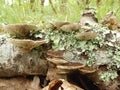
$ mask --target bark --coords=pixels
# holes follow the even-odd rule
[[[19,51],[19,49],[11,44],[8,40],[7,38],[1,37],[0,38],[0,77],[8,77],[22,75],[46,75],[47,71],[47,61],[43,58],[42,54],[43,56],[43,52],[37,49],[35,50],[30,51],[32,52],[23,52]]]

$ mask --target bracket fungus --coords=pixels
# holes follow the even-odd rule
[[[62,21],[51,21],[50,24],[52,29],[54,30],[58,29],[56,30],[60,29],[61,26],[65,25],[70,24],[70,22]]]
[[[63,56],[63,52],[65,51],[59,51],[61,50],[56,51],[52,50],[48,50],[47,55],[47,60],[53,63],[54,64],[63,64],[69,62],[65,60],[64,60]]]
[[[52,50],[49,50],[47,53],[48,57],[47,55],[47,59],[50,63],[51,61],[54,66],[53,68],[52,66],[52,68],[48,70],[48,72],[52,72],[47,74],[48,78],[50,77],[50,79],[52,74],[52,76],[56,75],[55,78],[58,78],[56,79],[61,78],[66,78],[66,75],[71,72],[75,70],[79,69],[85,66],[85,65],[75,62],[69,62],[63,58],[63,55],[64,51],[59,51],[61,50],[56,51]]]
[[[63,59],[57,58],[53,58],[47,57],[47,60],[55,64],[60,64],[67,63],[67,61]]]
[[[60,64],[56,65],[56,73],[59,75],[63,75],[67,76],[67,74],[71,73],[71,72],[79,69],[85,67],[85,66],[86,65],[75,62],[67,62],[69,63]]]
[[[54,67],[56,74],[61,75],[66,75],[71,72],[75,70],[77,70],[81,68],[85,67],[85,65],[80,63],[74,62],[69,62],[61,64],[56,63],[58,64],[54,63],[52,63],[56,65],[55,69]]]
[[[79,23],[69,23],[71,24],[62,25],[64,26],[60,27],[61,30],[67,32],[76,31],[74,30],[78,30],[82,27],[81,26]]]
[[[14,45],[20,48],[21,50],[26,51],[30,51],[34,48],[39,46],[45,43],[47,41],[43,40],[38,40],[36,41],[28,39],[9,39],[10,42]]]
[[[79,71],[84,74],[87,74],[96,72],[96,69],[94,69],[86,66],[81,68],[80,67]]]
[[[78,70],[82,73],[80,74],[87,74],[96,72],[96,69],[94,69],[90,67],[84,65],[84,64],[73,62],[69,62],[71,63],[67,63],[60,65],[55,66],[57,67],[57,73],[60,74],[66,74],[76,70]]]
[[[86,65],[75,62],[69,62],[64,64],[58,65],[57,66],[58,69],[69,70],[74,70],[79,69],[85,66]]]
[[[30,33],[30,31],[37,30],[37,27],[35,25],[21,24],[7,24],[9,25],[4,25],[3,28],[4,31],[10,34],[23,37],[28,36]]]
[[[63,55],[64,51],[62,50],[48,50],[47,53],[48,56],[59,58],[63,58]]]
[[[95,32],[83,32],[85,33],[80,33],[74,36],[78,39],[81,40],[88,40],[93,39],[97,37],[97,33]]]
[[[50,63],[51,62],[55,65],[54,70],[56,73],[57,74],[64,75],[69,73],[75,70],[78,70],[84,74],[91,73],[95,72],[96,70],[84,65],[85,64],[82,64],[78,62],[70,62],[64,59],[63,56],[64,51],[59,51],[61,50],[56,51],[52,50],[49,50],[47,53],[48,57],[47,55],[47,59]]]

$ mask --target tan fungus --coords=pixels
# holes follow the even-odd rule
[[[65,25],[70,24],[70,22],[64,21],[51,21],[50,24],[51,24],[51,28],[56,30],[60,29],[61,26]]]
[[[96,70],[92,68],[86,66],[79,69],[83,74],[93,73],[97,71]]]
[[[78,39],[81,40],[86,40],[95,39],[97,37],[97,33],[95,32],[83,32],[85,33],[80,33],[74,36]]]
[[[78,23],[69,23],[71,24],[64,25],[61,27],[60,28],[62,31],[69,32],[81,29],[81,25]]]
[[[47,41],[43,40],[38,40],[36,41],[28,39],[9,39],[10,42],[14,45],[20,48],[21,49],[29,51],[32,50],[32,49],[37,47],[45,43]]]
[[[64,64],[58,65],[57,66],[58,69],[70,70],[74,70],[79,69],[85,66],[86,65],[80,64],[82,63],[73,62],[69,62]]]

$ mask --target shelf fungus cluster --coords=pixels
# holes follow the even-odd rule
[[[19,72],[24,74],[24,73],[28,75],[45,75],[41,77],[43,78],[44,76],[44,80],[40,79],[42,83],[43,84],[39,84],[45,88],[41,89],[42,90],[82,90],[81,88],[85,89],[86,90],[98,90],[100,89],[95,89],[95,85],[98,88],[103,88],[99,90],[103,90],[104,87],[101,87],[101,82],[103,85],[105,81],[110,81],[115,80],[118,82],[120,81],[119,78],[117,81],[117,78],[120,72],[120,37],[120,33],[115,31],[110,30],[115,29],[119,30],[120,26],[117,21],[112,12],[107,14],[107,15],[99,24],[95,14],[95,12],[90,10],[85,10],[82,15],[81,19],[79,22],[75,23],[64,21],[53,21],[49,23],[48,27],[46,27],[46,30],[39,30],[35,25],[21,24],[14,24],[4,25],[2,29],[0,29],[0,32],[4,32],[10,35],[10,38],[7,38],[8,41],[5,42],[9,43],[12,47],[12,49],[8,45],[1,42],[0,43],[1,47],[0,48],[5,48],[0,51],[1,52],[0,57],[1,61],[8,61],[8,64],[2,64],[4,65],[0,67],[0,71],[4,73],[1,74],[8,76],[14,76],[11,72],[12,75],[7,75],[5,74],[15,70],[19,75]],[[10,70],[9,71],[8,66],[12,67],[9,64],[14,65]],[[9,49],[8,52],[5,51],[6,47],[10,48]],[[37,82],[40,83],[39,78],[38,76]],[[30,53],[21,53],[23,52],[28,52]],[[11,53],[7,55],[6,57],[6,53]],[[1,71],[3,67],[5,70]],[[21,52],[18,52],[18,48]],[[7,56],[9,56],[10,57],[6,59]],[[105,85],[103,86],[108,86],[109,84]],[[5,65],[7,67],[6,71]],[[14,51],[14,47],[15,45],[15,49]],[[3,41],[5,40],[0,40]]]
[[[65,59],[64,59],[63,55],[64,51],[59,51],[49,50],[47,54],[48,55],[47,58],[48,61],[55,65],[52,69],[52,70],[56,71],[52,73],[56,73],[58,75],[64,75],[64,76],[72,72],[77,70],[82,74],[94,73],[96,70],[86,66],[87,65],[82,64],[78,62],[70,62]],[[48,71],[49,73],[49,70]]]
[[[79,23],[75,23],[62,21],[53,21],[49,22],[49,26],[48,24],[49,27],[48,28],[52,30],[56,30],[60,31],[69,32],[79,30],[81,28],[81,24]]]
[[[95,17],[94,13],[89,12],[85,11],[83,14],[81,19],[79,23],[69,23],[63,24],[57,28],[53,30],[51,29],[49,29],[46,33],[45,39],[49,42],[49,41],[52,42],[52,49],[47,52],[47,60],[53,64],[51,65],[50,63],[50,68],[48,69],[47,78],[49,78],[49,80],[53,80],[54,78],[58,79],[62,78],[64,79],[68,78],[68,74],[69,75],[73,72],[79,72],[78,75],[80,75],[80,74],[88,77],[95,82],[99,88],[100,84],[98,86],[98,83],[102,83],[102,81],[111,80],[115,80],[116,77],[117,79],[117,74],[119,70],[120,66],[119,62],[120,54],[120,48],[119,42],[120,42],[119,38],[120,36],[119,32],[113,31],[111,31],[109,27],[104,27],[107,25],[105,24],[109,25],[109,22],[105,22],[103,19],[103,22],[99,23],[98,22]],[[100,67],[104,67],[104,66],[108,67],[106,71],[101,70],[101,72],[99,72]],[[110,19],[112,24],[117,25],[116,19],[112,21],[113,17],[112,19]],[[72,29],[73,26],[68,26],[71,25],[79,25],[77,29],[76,28]],[[94,75],[95,73],[96,77],[91,78],[92,76],[91,77],[92,73]],[[110,74],[110,76],[106,76],[106,72]],[[66,51],[70,52],[71,53],[66,53]],[[109,15],[108,15],[109,17],[111,16]],[[56,22],[52,23],[55,24],[55,23]],[[98,78],[97,80],[95,79]]]
[[[45,43],[45,40],[41,39],[37,40],[34,40],[30,39],[30,33],[33,31],[37,30],[37,27],[35,25],[21,24],[7,24],[9,25],[4,25],[3,28],[4,32],[9,34],[13,36],[10,37],[14,36],[14,37],[9,39],[9,42],[13,44],[13,45],[18,47],[21,51],[26,51],[24,52],[28,51],[31,51],[32,49],[37,47]]]
[[[84,10],[81,18],[79,22],[78,23],[74,23],[66,21],[53,21],[49,22],[49,26],[48,24],[49,27],[47,28],[51,28],[53,30],[60,30],[65,32],[69,32],[74,31],[81,29],[81,28],[86,30],[87,28],[87,30],[92,28],[88,27],[90,25],[94,25],[98,24],[98,21],[95,15],[95,13],[96,15],[95,10]]]

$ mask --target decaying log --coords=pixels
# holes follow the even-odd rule
[[[8,34],[12,34],[16,36],[23,36],[22,38],[18,37],[14,37],[11,39],[7,38],[7,36],[0,36],[0,77],[7,77],[22,76],[33,75],[31,76],[37,75],[41,75],[45,76],[44,79],[41,84],[40,80],[42,79],[36,76],[35,76],[32,82],[26,79],[22,78],[21,79],[25,81],[20,81],[17,83],[15,83],[19,78],[5,79],[1,78],[0,81],[0,89],[5,90],[9,85],[13,86],[16,85],[15,88],[23,87],[21,89],[25,88],[25,90],[41,90],[40,85],[45,88],[41,89],[43,90],[56,90],[60,89],[61,90],[65,89],[65,90],[70,88],[70,90],[83,90],[81,89],[90,90],[119,90],[120,82],[120,77],[119,73],[120,73],[119,69],[115,69],[118,76],[112,80],[110,77],[110,81],[106,83],[101,80],[100,79],[100,74],[108,70],[108,68],[111,69],[109,64],[111,64],[111,66],[117,64],[114,62],[109,62],[113,59],[110,59],[111,55],[107,56],[109,54],[106,47],[112,47],[111,50],[110,54],[118,54],[114,51],[116,48],[112,46],[114,46],[120,43],[117,40],[119,37],[116,32],[113,32],[117,35],[115,35],[115,40],[117,41],[112,41],[114,40],[114,36],[112,32],[106,32],[102,34],[100,34],[99,30],[95,32],[94,29],[92,32],[92,28],[88,26],[91,25],[97,25],[98,23],[97,19],[94,12],[86,11],[84,11],[82,16],[83,16],[80,21],[80,23],[58,22],[51,22],[52,27],[51,28],[55,30],[60,30],[68,32],[70,32],[74,30],[85,29],[85,32],[80,33],[76,34],[75,35],[76,38],[85,41],[83,40],[88,40],[95,39],[99,34],[101,35],[105,34],[105,37],[101,36],[103,38],[99,38],[106,40],[108,43],[102,45],[102,48],[99,43],[98,45],[97,43],[93,44],[93,41],[92,43],[93,45],[97,45],[97,49],[96,47],[93,48],[94,58],[93,66],[91,67],[86,66],[87,61],[91,55],[86,54],[92,51],[88,49],[84,50],[86,51],[78,50],[78,51],[80,59],[76,58],[76,59],[80,60],[87,60],[82,63],[82,61],[80,62],[72,61],[75,60],[73,57],[76,52],[72,54],[69,54],[70,51],[60,50],[56,51],[52,49],[51,50],[51,45],[48,45],[50,46],[44,49],[44,45],[46,46],[45,42],[44,37],[36,39],[31,40],[30,35],[31,33],[29,28],[24,29],[24,25],[11,25],[5,26],[4,30],[8,32]],[[24,82],[29,84],[30,85],[20,84],[19,83]],[[28,29],[27,30],[26,34],[20,31],[26,31],[26,29]],[[13,89],[7,89],[10,90],[16,90],[11,87],[9,87]],[[102,42],[98,40],[98,43]],[[46,88],[45,85],[49,85]],[[1,30],[0,30],[1,33],[3,31]],[[29,27],[29,25],[26,26]],[[49,48],[50,50],[47,49]],[[28,88],[25,87],[27,86]]]
[[[40,84],[40,78],[37,76],[33,77],[33,80],[30,80],[24,77],[20,77],[8,78],[1,78],[0,81],[0,90],[41,90],[41,88],[39,84]]]
[[[42,51],[38,50],[33,50],[29,52],[21,52],[18,47],[15,46],[8,41],[7,38],[1,37],[0,38],[0,77],[8,77],[22,75],[46,75],[47,71],[47,62],[43,57]]]

